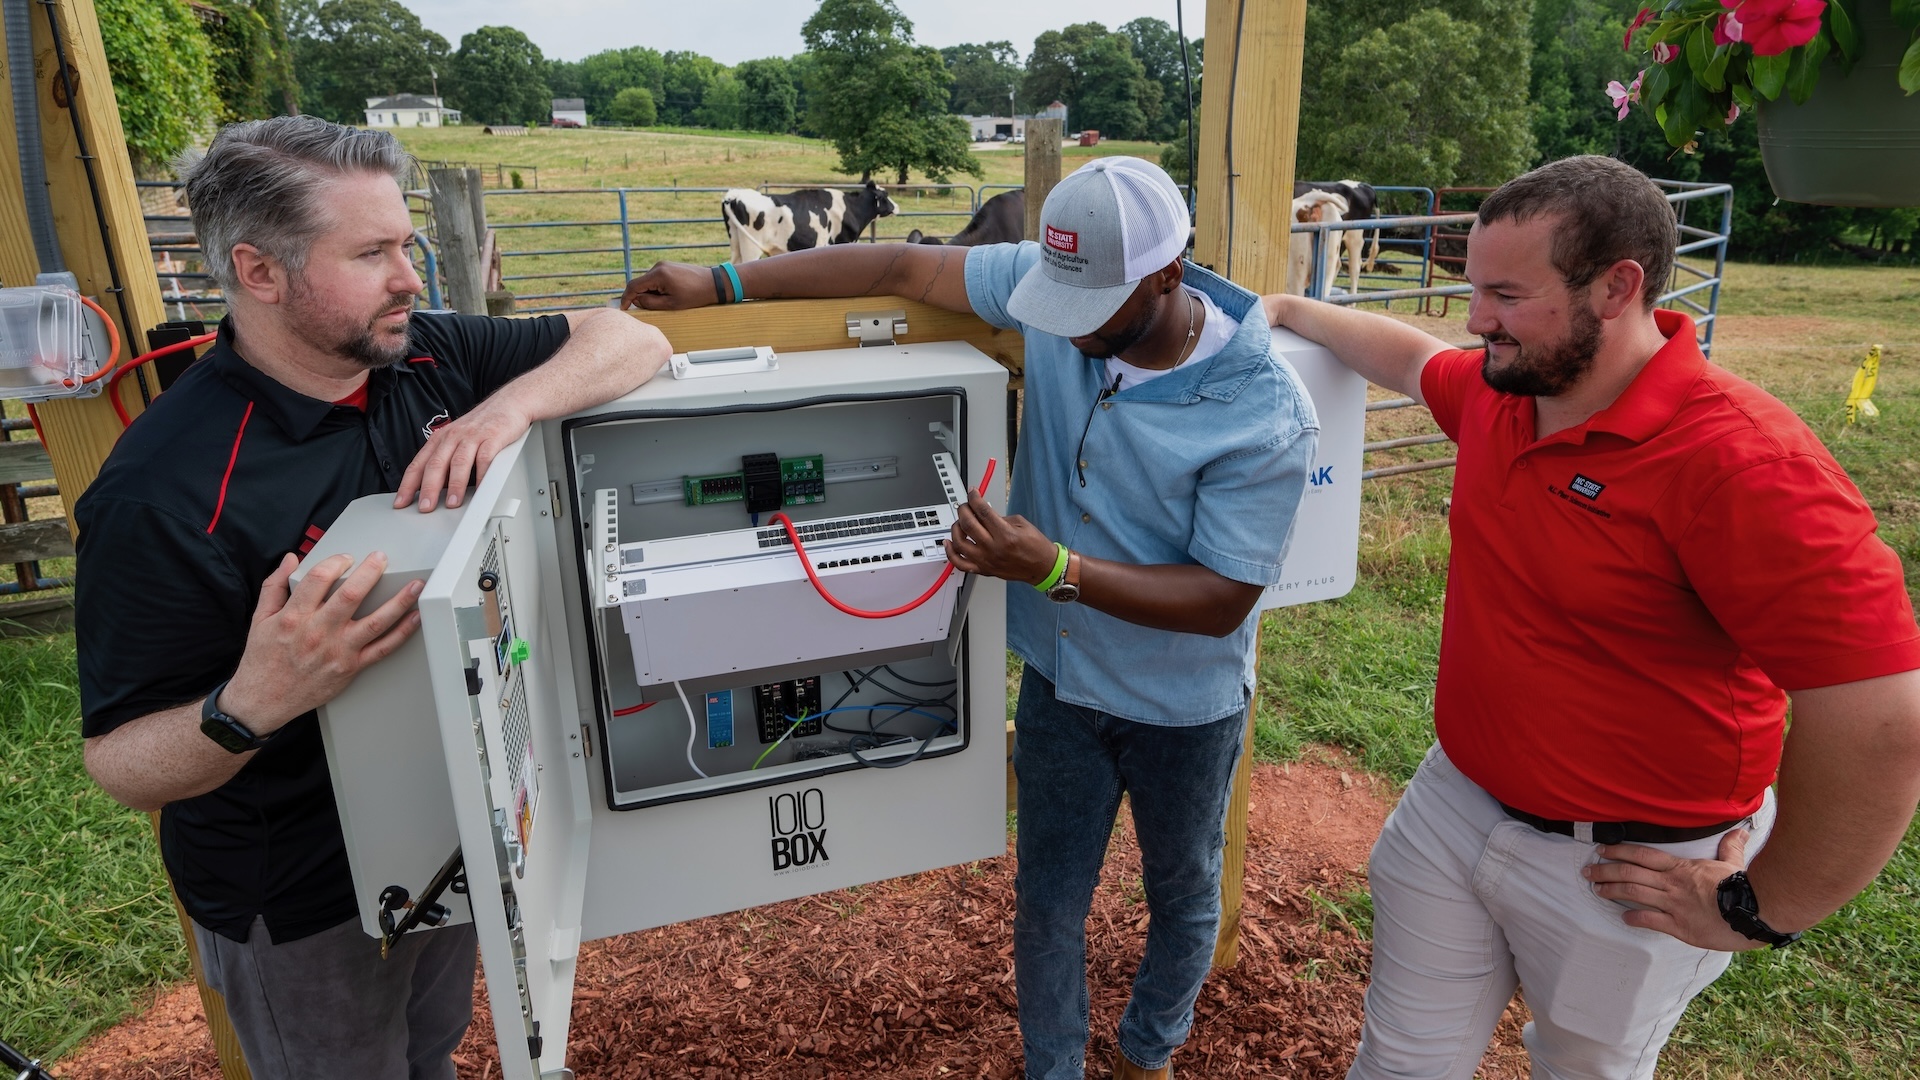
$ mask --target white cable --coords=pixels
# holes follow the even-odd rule
[[[693,756],[693,748],[697,735],[697,727],[689,701],[679,681],[675,680],[674,686],[688,718],[689,732],[689,737],[686,748],[687,761],[693,772],[701,778],[708,778],[708,774],[704,773],[695,762]]]

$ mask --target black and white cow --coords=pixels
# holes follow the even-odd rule
[[[894,202],[870,180],[862,189],[847,191],[836,189],[803,189],[784,194],[768,195],[749,189],[730,189],[722,198],[722,213],[729,235],[732,262],[743,263],[767,256],[856,240],[873,220],[896,213]]]
[[[1336,182],[1295,182],[1294,189],[1295,200],[1316,191],[1340,196],[1347,204],[1341,216],[1343,220],[1359,221],[1373,219],[1377,214],[1377,195],[1372,185],[1354,180],[1344,180]],[[1361,252],[1364,238],[1362,229],[1340,230],[1328,239],[1342,243],[1346,250],[1353,290],[1358,291],[1358,280],[1362,269]],[[1365,269],[1373,270],[1379,251],[1379,232],[1376,228],[1372,233],[1372,247],[1365,259]]]
[[[1000,243],[1017,243],[1023,238],[1025,226],[1025,198],[1023,190],[1013,190],[990,198],[973,216],[965,227],[948,241],[923,235],[916,229],[908,233],[907,242],[933,245],[978,246]]]

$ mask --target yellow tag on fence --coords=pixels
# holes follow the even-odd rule
[[[1848,424],[1854,424],[1862,417],[1869,419],[1878,417],[1878,409],[1869,398],[1876,387],[1882,352],[1882,345],[1876,344],[1871,347],[1854,374],[1851,389],[1845,403]]]

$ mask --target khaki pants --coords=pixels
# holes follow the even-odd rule
[[[1665,934],[1624,924],[1623,907],[1597,895],[1580,870],[1599,859],[1596,845],[1545,833],[1508,818],[1493,798],[1459,772],[1436,744],[1430,751],[1373,848],[1369,874],[1374,906],[1373,962],[1361,1042],[1348,1080],[1470,1080],[1517,983],[1522,986],[1533,1019],[1523,1033],[1536,1080],[1638,1080],[1652,1076],[1659,1052],[1691,999],[1727,969],[1731,954],[1699,949]],[[1748,856],[1758,852],[1772,828],[1775,809],[1772,790],[1752,820]],[[1717,835],[1681,844],[1651,845],[1683,858],[1715,858],[1721,836]]]
[[[389,958],[382,960],[378,940],[364,933],[357,918],[311,936],[274,945],[261,918],[254,919],[247,942],[238,942],[193,925],[207,982],[224,996],[228,1014],[254,1080],[455,1080],[451,1056],[471,1020],[477,945],[472,924],[412,931],[395,944]]]

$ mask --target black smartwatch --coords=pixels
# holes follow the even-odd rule
[[[1749,939],[1765,943],[1776,949],[1783,948],[1801,939],[1801,932],[1783,933],[1775,930],[1761,920],[1758,901],[1745,871],[1735,871],[1717,885],[1717,899],[1719,910],[1729,926]]]
[[[201,731],[229,753],[238,754],[257,749],[269,742],[273,735],[258,736],[240,721],[218,709],[217,700],[226,687],[228,682],[223,682],[206,697],[202,709]]]

